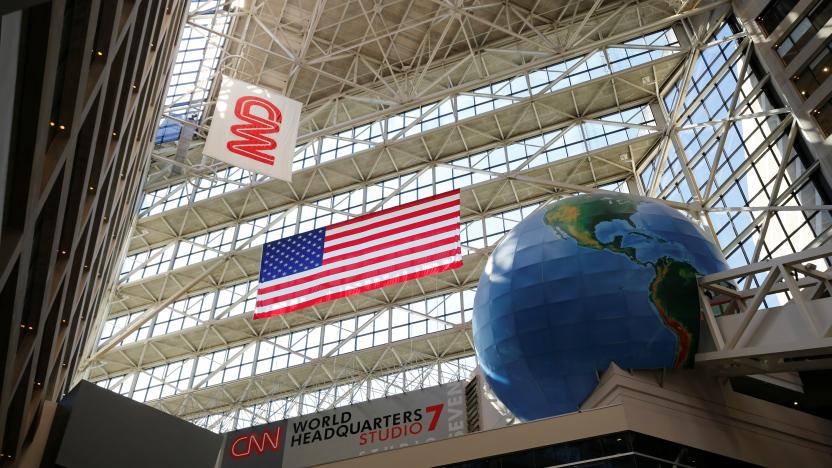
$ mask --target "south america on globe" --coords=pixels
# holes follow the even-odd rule
[[[541,208],[523,220],[496,246],[479,281],[474,303],[473,328],[475,349],[485,377],[495,394],[519,418],[528,420],[574,412],[597,385],[599,376],[613,362],[625,369],[665,369],[691,367],[698,344],[700,317],[696,278],[727,269],[723,256],[703,232],[678,211],[650,199],[623,194],[601,193],[570,197]]]

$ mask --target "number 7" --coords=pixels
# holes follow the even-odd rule
[[[442,411],[444,407],[444,404],[436,404],[438,405],[433,405],[426,407],[426,412],[433,413],[432,418],[429,425],[428,431],[434,431],[441,415]]]

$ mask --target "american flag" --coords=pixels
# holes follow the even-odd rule
[[[254,319],[265,318],[299,310],[324,302],[353,295],[462,266],[459,230],[460,218],[460,191],[449,192],[366,215],[265,244],[263,248],[260,277]]]

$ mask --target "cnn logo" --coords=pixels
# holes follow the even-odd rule
[[[282,427],[277,427],[272,434],[268,429],[259,435],[255,432],[239,436],[232,443],[230,447],[230,454],[233,459],[248,458],[253,452],[258,455],[269,449],[273,452],[280,450],[281,444]]]
[[[285,96],[274,90],[235,79],[227,76],[223,77],[202,154],[255,173],[291,182],[292,168],[295,154],[302,104]]]
[[[232,125],[229,131],[242,140],[228,141],[226,145],[228,150],[234,153],[272,166],[275,161],[275,156],[265,152],[277,149],[277,142],[268,135],[279,133],[283,117],[280,109],[270,101],[256,96],[243,96],[236,100],[234,113],[237,118],[245,123]]]

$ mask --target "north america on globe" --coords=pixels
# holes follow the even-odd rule
[[[544,217],[545,222],[560,233],[571,237],[582,247],[607,251],[626,256],[631,262],[653,269],[655,275],[649,286],[649,298],[666,327],[676,335],[677,345],[674,367],[692,367],[694,351],[698,343],[699,315],[699,306],[696,294],[696,276],[701,273],[684,258],[682,252],[673,253],[673,249],[661,249],[661,245],[671,242],[638,225],[636,216],[641,202],[634,198],[614,196],[595,196],[590,198],[574,197],[563,200],[547,211]],[[598,229],[602,223],[610,223],[608,228]],[[662,256],[654,258],[659,252]]]

